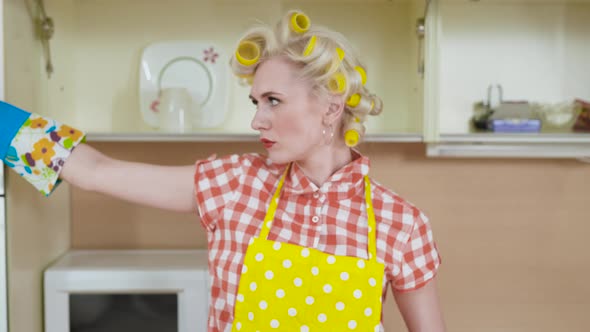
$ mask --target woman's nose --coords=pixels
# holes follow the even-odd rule
[[[261,110],[257,109],[257,110],[251,122],[251,128],[257,131],[265,130],[269,129],[270,125],[270,122],[266,118]]]

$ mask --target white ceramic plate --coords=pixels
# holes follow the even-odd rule
[[[194,112],[202,112],[200,119],[195,113],[193,124],[193,128],[211,128],[220,126],[226,118],[227,110],[229,73],[228,60],[219,47],[213,43],[200,41],[166,41],[152,44],[145,48],[140,62],[139,75],[139,85],[140,111],[145,122],[155,129],[159,127],[157,109],[160,89],[175,87],[183,87],[187,89],[195,102]]]

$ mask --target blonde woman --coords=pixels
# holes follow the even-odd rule
[[[382,303],[388,287],[392,287],[396,302],[409,330],[433,332],[445,330],[434,278],[441,262],[428,220],[420,210],[369,177],[369,160],[354,148],[364,137],[364,122],[369,115],[378,115],[382,109],[381,100],[366,88],[367,71],[344,37],[328,29],[313,25],[305,13],[290,11],[274,27],[258,26],[247,32],[237,43],[231,67],[240,80],[252,85],[249,98],[257,109],[251,123],[268,155],[248,154],[198,160],[195,165],[172,167],[157,166],[111,159],[87,145],[79,145],[83,135],[74,128],[53,124],[58,130],[28,146],[20,133],[49,126],[51,121],[30,115],[2,156],[8,164],[29,179],[37,173],[30,168],[44,167],[56,172],[47,183],[35,185],[47,195],[59,178],[84,189],[108,194],[131,202],[177,211],[198,213],[203,227],[208,233],[209,264],[212,283],[208,331],[382,331]],[[29,116],[3,106],[4,115],[13,114],[11,122],[17,123]],[[16,126],[1,128],[4,136],[13,136]],[[24,157],[25,165],[18,164]]]

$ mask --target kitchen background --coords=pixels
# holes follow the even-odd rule
[[[232,52],[236,38],[255,18],[274,23],[287,8],[303,8],[312,21],[331,26],[347,35],[367,58],[370,88],[384,98],[384,114],[368,123],[368,132],[374,134],[359,149],[371,158],[372,176],[418,206],[430,217],[443,261],[439,276],[440,295],[449,331],[586,331],[590,325],[590,287],[585,279],[590,269],[590,255],[585,245],[589,227],[590,165],[575,157],[590,156],[590,134],[571,130],[579,110],[565,109],[565,124],[527,133],[473,132],[472,120],[478,107],[486,107],[488,86],[502,85],[504,101],[529,101],[549,104],[577,99],[590,100],[590,1],[555,0],[501,1],[431,1],[424,38],[416,32],[417,21],[425,11],[425,1],[248,1],[175,1],[45,0],[47,14],[54,19],[57,31],[49,43],[54,71],[49,79],[45,69],[48,53],[33,22],[41,16],[38,1],[4,0],[5,99],[25,109],[48,115],[89,131],[89,143],[112,157],[161,164],[190,164],[211,154],[263,152],[248,126],[252,111],[247,99],[247,88],[228,77],[227,117],[220,128],[193,128],[190,134],[163,133],[145,121],[151,105],[141,98],[154,93],[145,72],[154,73],[141,66],[145,47],[159,41],[204,39],[215,42],[221,62]],[[43,330],[42,274],[45,269],[69,249],[193,249],[206,247],[206,237],[196,216],[168,213],[125,203],[63,185],[49,198],[42,197],[14,173],[7,172],[7,239],[9,323],[11,332],[38,332]],[[404,330],[390,293],[384,307],[386,331]],[[426,152],[432,148],[451,146],[460,158],[433,158]],[[506,149],[534,158],[501,158]],[[465,158],[475,147],[482,158]],[[546,158],[561,151],[569,158]],[[426,72],[422,79],[421,62],[424,58]]]

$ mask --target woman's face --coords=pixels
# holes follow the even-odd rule
[[[323,117],[329,107],[329,103],[312,95],[310,84],[296,78],[296,65],[282,57],[273,57],[260,64],[255,74],[250,95],[251,100],[256,106],[256,112],[251,124],[252,129],[259,131],[261,142],[267,150],[269,158],[276,163],[287,163],[293,161],[305,160],[320,147],[324,144],[325,139],[322,131],[325,127],[322,123]]]

